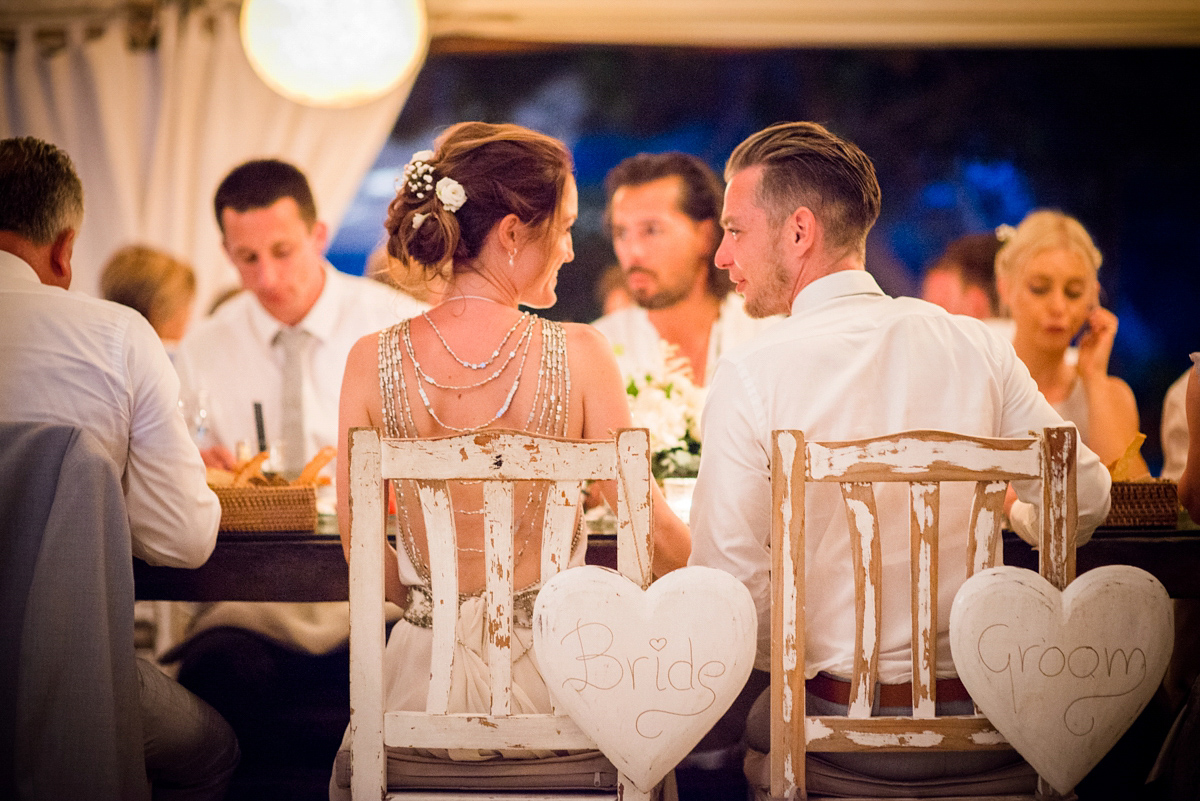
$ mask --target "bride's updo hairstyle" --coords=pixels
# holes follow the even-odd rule
[[[478,256],[487,233],[506,215],[515,214],[523,223],[534,228],[547,228],[555,219],[572,165],[570,153],[560,141],[518,125],[463,122],[450,127],[436,140],[436,151],[416,153],[400,180],[396,197],[390,203],[385,223],[388,253],[401,261],[421,267],[428,276],[448,276]]]

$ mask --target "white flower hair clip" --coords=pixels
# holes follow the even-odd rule
[[[455,213],[466,202],[467,198],[465,191],[461,184],[449,176],[440,178],[436,185],[436,195],[448,212]]]
[[[428,213],[422,213],[418,212],[413,215],[412,222],[412,226],[413,230],[417,230],[428,216]]]
[[[1003,224],[995,228],[994,234],[1002,242],[1006,242],[1013,238],[1017,230],[1012,226],[1007,224]]]

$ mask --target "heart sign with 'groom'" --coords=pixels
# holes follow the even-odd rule
[[[1117,741],[1150,700],[1163,677],[1173,646],[1174,631],[1170,598],[1161,584],[1149,573],[1126,564],[1096,568],[1079,576],[1062,593],[1033,571],[1012,567],[999,567],[981,571],[963,584],[953,602],[950,619],[950,643],[957,674],[982,712],[1029,763],[1060,793],[1068,794]]]
[[[678,569],[664,576],[644,591],[623,575],[601,567],[587,566],[561,571],[539,591],[534,612],[534,650],[545,682],[556,702],[639,789],[649,792],[695,745],[734,701],[749,675],[755,656],[757,617],[753,601],[744,584],[723,571],[697,566]]]

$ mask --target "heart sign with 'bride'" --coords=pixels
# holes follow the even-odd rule
[[[620,574],[598,566],[568,569],[554,576],[539,592],[534,611],[534,649],[542,675],[555,701],[639,789],[647,792],[688,753],[734,701],[750,673],[755,656],[757,617],[753,600],[743,584],[724,571],[695,566],[674,570],[644,590]]]
[[[950,643],[957,674],[982,712],[1038,773],[1060,793],[1067,794],[1112,747],[1147,704],[1163,677],[1173,646],[1174,628],[1169,595],[1151,574],[1126,564],[1097,568],[1079,576],[1062,593],[1033,571],[1003,566],[981,571],[963,584],[953,602],[950,619]]]

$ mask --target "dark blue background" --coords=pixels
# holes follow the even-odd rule
[[[1160,403],[1167,385],[1189,365],[1188,352],[1200,349],[1197,257],[1200,252],[1200,121],[1200,49],[1041,50],[784,50],[737,52],[670,48],[586,47],[495,54],[431,53],[390,140],[333,242],[329,258],[347,272],[361,272],[366,253],[377,243],[397,172],[414,150],[426,148],[439,130],[459,120],[515,121],[564,139],[575,156],[582,201],[575,262],[563,268],[558,302],[550,317],[588,321],[597,314],[591,284],[613,256],[602,229],[602,176],[621,158],[640,151],[682,150],[700,155],[720,172],[727,154],[747,135],[774,121],[801,119],[818,121],[859,145],[875,162],[883,191],[884,212],[869,241],[868,267],[892,294],[915,294],[922,268],[952,237],[1017,221],[1037,206],[1058,207],[1082,220],[1104,255],[1101,277],[1106,303],[1121,319],[1110,370],[1128,380],[1139,399],[1148,460],[1157,470]]]

